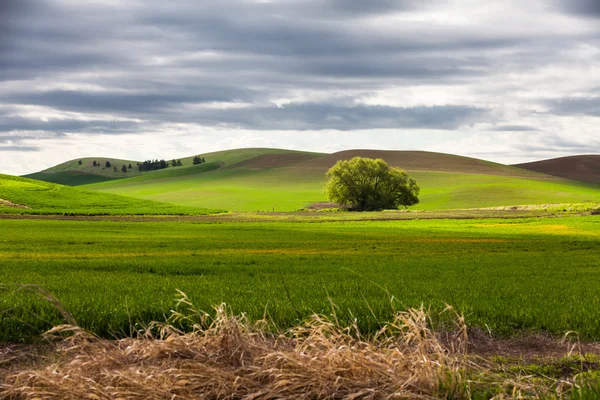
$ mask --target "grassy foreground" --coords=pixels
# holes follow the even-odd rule
[[[184,294],[180,300],[188,309],[186,313],[173,313],[168,322],[154,323],[121,340],[105,340],[92,335],[76,326],[59,326],[47,333],[46,338],[57,340],[52,357],[44,357],[39,353],[28,355],[21,351],[0,366],[0,390],[4,398],[51,399],[169,399],[194,400],[199,398],[222,399],[421,399],[597,399],[600,394],[599,353],[584,353],[586,347],[579,345],[575,354],[569,349],[573,343],[561,344],[535,337],[547,350],[537,358],[518,358],[501,356],[481,357],[476,349],[485,342],[484,348],[499,350],[497,345],[514,347],[516,343],[472,338],[461,317],[456,314],[453,332],[438,332],[431,329],[428,316],[423,309],[412,309],[398,313],[374,335],[363,336],[356,325],[344,327],[333,318],[314,314],[302,324],[287,331],[268,332],[268,318],[252,323],[244,316],[235,316],[223,305],[215,307],[215,317],[210,317],[195,309]],[[183,319],[194,326],[190,332],[183,332],[172,324]],[[567,356],[548,356],[561,349]]]
[[[200,309],[210,310],[212,305],[226,302],[235,314],[245,312],[252,321],[266,314],[281,328],[293,326],[313,313],[330,314],[330,300],[337,306],[337,317],[343,325],[355,322],[365,332],[372,332],[393,318],[394,310],[425,305],[434,313],[451,304],[464,314],[468,325],[481,327],[499,336],[525,330],[540,330],[559,335],[574,329],[584,338],[600,340],[600,220],[599,216],[538,219],[498,220],[363,221],[316,223],[294,222],[241,222],[203,223],[199,221],[159,222],[20,220],[0,220],[0,232],[11,232],[0,236],[0,280],[4,285],[0,302],[0,340],[17,341],[28,340],[64,320],[53,307],[30,291],[17,289],[19,284],[39,284],[54,294],[80,325],[106,337],[125,334],[151,320],[163,321],[173,308],[176,289],[184,291]]]

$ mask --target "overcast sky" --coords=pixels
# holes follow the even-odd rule
[[[33,172],[72,158],[102,156],[136,159],[181,157],[216,150],[245,147],[274,147],[331,152],[350,148],[415,149],[446,152],[510,163],[574,154],[600,153],[600,0],[189,0],[0,0],[0,172],[14,174]]]

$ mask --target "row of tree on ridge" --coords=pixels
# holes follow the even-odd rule
[[[174,159],[169,162],[163,159],[157,159],[153,160],[146,160],[142,162],[137,162],[138,171],[151,171],[164,169],[170,167],[178,167],[183,165],[180,159]],[[193,165],[205,163],[205,159],[199,156],[195,156],[192,161]],[[107,160],[104,164],[105,168],[109,168],[113,167],[114,172],[118,171],[117,165],[113,166],[111,162]],[[121,171],[125,173],[129,169],[133,168],[131,162],[128,166],[124,164],[121,168]],[[91,163],[93,167],[99,167],[103,164],[95,160]],[[79,159],[78,164],[82,166],[83,161]]]

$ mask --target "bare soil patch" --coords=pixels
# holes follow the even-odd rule
[[[305,208],[307,209],[305,210],[316,210],[335,209],[340,208],[339,204],[328,202],[319,202],[311,204]]]
[[[319,157],[296,165],[293,167],[311,170],[318,170],[324,173],[339,160],[348,160],[356,156],[372,158],[382,158],[391,166],[402,168],[410,172],[422,171],[427,172],[444,172],[474,174],[495,175],[516,177],[535,178],[539,179],[540,175],[530,171],[476,159],[447,154],[421,151],[399,151],[377,150],[348,150]]]
[[[11,208],[30,209],[30,207],[23,205],[17,204],[7,200],[0,198],[0,206],[6,206]]]
[[[533,171],[544,173],[550,175],[573,180],[596,184],[600,184],[600,155],[583,155],[581,156],[572,156],[515,165],[515,166]]]
[[[253,169],[265,169],[283,167],[320,157],[322,155],[306,153],[284,153],[280,154],[265,154],[250,158],[232,166],[235,167],[243,167]]]

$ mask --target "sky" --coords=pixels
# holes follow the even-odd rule
[[[0,172],[17,175],[38,171],[64,161],[88,156],[132,159],[175,158],[213,151],[246,147],[271,147],[329,152],[357,148],[436,151],[471,156],[504,163],[515,163],[568,155],[600,153],[600,0],[168,0],[0,0]]]

